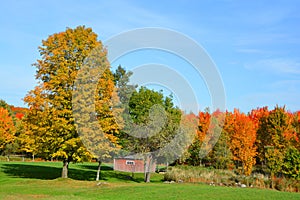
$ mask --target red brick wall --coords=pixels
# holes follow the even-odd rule
[[[114,170],[118,171],[133,172],[144,172],[144,164],[143,160],[137,160],[121,158],[118,158],[114,159]],[[152,167],[152,168],[151,172],[155,172],[156,165],[154,164]],[[127,160],[129,162],[134,162],[134,165],[132,165],[126,164]]]

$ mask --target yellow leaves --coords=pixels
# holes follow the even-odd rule
[[[107,51],[102,47],[102,43],[97,40],[97,36],[91,29],[83,26],[79,26],[74,29],[68,28],[63,32],[53,34],[43,41],[39,49],[42,59],[38,60],[34,65],[37,69],[36,79],[41,83],[27,95],[24,100],[28,105],[30,109],[28,115],[24,121],[26,132],[24,136],[29,145],[33,139],[38,144],[35,149],[41,157],[48,158],[53,156],[70,161],[81,161],[84,159],[89,159],[90,154],[83,145],[76,131],[72,109],[72,99],[73,85],[79,70],[82,66],[85,59],[92,51],[95,47],[99,47],[99,52],[97,51],[95,56],[100,57],[99,67],[105,67],[106,70],[99,82],[97,90],[96,101],[96,110],[98,114],[99,123],[105,132],[106,136],[112,143],[117,143],[117,138],[113,135],[118,132],[119,128],[114,117],[114,104],[118,101],[114,96],[114,87],[113,76],[110,70],[109,64],[106,58]]]
[[[60,150],[56,152],[51,156],[54,158],[58,158],[63,160],[64,159],[68,159],[68,156],[66,152],[62,150]]]
[[[69,162],[79,162],[91,159],[92,155],[84,146],[76,130],[75,121],[72,104],[74,84],[79,70],[85,65],[84,61],[89,62],[88,56],[92,55],[100,59],[96,60],[90,59],[95,68],[100,67],[105,71],[98,84],[95,97],[96,102],[96,112],[99,123],[104,131],[104,134],[96,135],[92,135],[96,141],[99,141],[99,145],[95,146],[95,152],[101,153],[96,155],[103,158],[109,157],[111,152],[119,148],[117,144],[117,137],[115,136],[123,125],[122,119],[114,116],[122,114],[122,109],[113,107],[120,102],[115,91],[114,78],[110,70],[110,66],[106,58],[107,52],[103,47],[101,42],[97,40],[97,35],[89,28],[82,26],[73,29],[67,28],[66,31],[54,34],[42,41],[42,46],[39,47],[39,51],[42,58],[32,65],[37,68],[36,78],[40,84],[27,94],[24,100],[29,107],[28,113],[24,120],[24,130],[20,136],[23,150],[27,152],[31,152],[45,159],[49,159],[54,157]],[[83,114],[82,118],[90,119],[95,117],[90,114],[95,111],[86,110],[78,115]],[[86,132],[95,134],[96,130],[86,130]],[[13,138],[9,135],[5,138],[9,140]],[[2,134],[0,126],[0,143]],[[94,95],[87,95],[89,99]],[[80,100],[84,96],[79,96]],[[98,47],[95,52],[95,47]]]
[[[97,89],[98,93],[97,93],[95,98],[96,100],[95,105],[98,115],[97,117],[103,132],[104,132],[109,141],[115,144],[117,144],[118,139],[114,134],[118,132],[118,131],[123,127],[119,127],[120,124],[122,126],[122,121],[123,120],[114,118],[120,116],[122,110],[118,110],[115,106],[119,101],[118,97],[116,93],[114,84],[113,79],[113,75],[110,69],[106,69],[103,74],[98,83]]]

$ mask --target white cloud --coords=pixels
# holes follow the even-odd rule
[[[176,21],[171,17],[146,8],[146,7],[139,6],[131,2],[127,1],[109,1],[93,5],[91,10],[91,5],[87,4],[85,9],[89,10],[90,16],[83,17],[85,21],[89,21],[92,26],[97,30],[98,30],[107,37],[111,36],[113,34],[117,34],[120,32],[129,30],[129,29],[153,26],[166,26],[168,27],[176,25]],[[104,12],[99,12],[100,9]],[[70,12],[74,12],[72,9]]]
[[[245,64],[245,68],[251,70],[256,70],[265,71],[278,74],[282,74],[282,73],[286,74],[290,74],[299,75],[300,73],[300,62],[295,60],[289,59],[262,59],[264,60],[260,60],[255,63],[253,63]]]

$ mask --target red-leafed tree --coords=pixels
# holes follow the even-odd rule
[[[12,115],[11,117],[7,109],[0,107],[0,152],[3,152],[7,146],[7,145],[12,144],[15,138],[15,132],[16,130],[13,122]]]
[[[26,114],[28,110],[27,108],[20,107],[10,106],[10,108],[13,114],[17,119],[21,120]]]

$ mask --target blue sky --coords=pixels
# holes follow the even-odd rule
[[[64,31],[67,26],[73,28],[79,25],[85,25],[92,28],[98,35],[100,40],[104,41],[116,34],[136,28],[153,27],[168,28],[184,34],[192,38],[206,50],[217,66],[222,78],[226,92],[226,106],[230,111],[235,107],[247,112],[254,108],[264,106],[286,105],[287,109],[295,111],[300,109],[300,11],[300,1],[263,1],[224,0],[186,1],[182,0],[162,1],[155,2],[138,0],[134,1],[86,1],[11,1],[2,1],[0,9],[0,23],[1,27],[0,36],[0,98],[11,104],[19,106],[24,106],[22,99],[35,85],[35,68],[30,65],[40,57],[37,48],[43,39],[56,32]],[[129,69],[146,62],[159,62],[178,69],[187,64],[169,55],[144,51],[136,53],[112,63],[112,67],[121,64]],[[196,91],[200,109],[210,105],[210,96],[202,80],[194,80],[191,76],[191,83]]]

